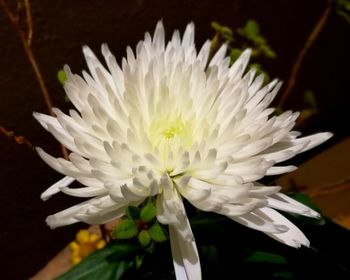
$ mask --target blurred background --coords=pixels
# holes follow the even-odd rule
[[[219,43],[227,41],[230,34],[223,26],[232,31],[233,40],[229,39],[231,50],[257,44],[247,33],[256,31],[256,24],[272,54],[266,49],[256,56],[257,65],[272,78],[278,78],[286,82],[280,93],[285,93],[287,86],[289,91],[283,103],[277,99],[275,104],[279,110],[293,109],[303,111],[298,129],[308,134],[319,131],[330,131],[335,134],[334,138],[324,145],[297,158],[293,163],[303,164],[299,171],[283,178],[275,178],[288,190],[300,190],[312,196],[324,212],[345,226],[349,221],[349,184],[350,128],[349,124],[350,86],[350,18],[347,14],[350,10],[350,4],[346,5],[347,1],[303,0],[269,0],[265,1],[251,0],[192,0],[164,1],[160,0],[98,1],[75,0],[46,1],[30,0],[33,33],[30,46],[24,47],[19,30],[29,34],[25,19],[25,1],[0,0],[0,130],[0,216],[1,220],[0,243],[0,262],[2,269],[2,279],[27,279],[40,269],[71,240],[82,224],[52,230],[44,224],[46,216],[69,206],[76,202],[73,198],[59,194],[46,202],[40,201],[40,194],[61,177],[41,160],[32,149],[31,145],[42,147],[52,155],[61,155],[61,147],[32,117],[32,111],[48,113],[33,67],[28,57],[28,47],[41,72],[54,106],[66,111],[73,106],[65,99],[65,94],[57,75],[64,64],[69,64],[73,72],[79,73],[86,68],[81,51],[82,45],[89,45],[100,58],[100,44],[106,42],[119,61],[125,54],[127,45],[134,47],[147,30],[152,33],[158,20],[162,18],[169,38],[175,29],[183,30],[188,22],[193,21],[196,27],[196,40],[198,47],[207,39],[215,39]],[[12,15],[19,13],[17,28],[8,15],[9,10]],[[295,79],[295,84],[291,86],[291,74]]]

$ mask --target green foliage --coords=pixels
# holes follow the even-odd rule
[[[67,79],[65,72],[63,70],[59,70],[57,73],[57,78],[59,82],[63,85],[64,85],[64,84]]]
[[[241,35],[245,36],[251,40],[253,41],[257,39],[259,37],[259,33],[260,31],[258,23],[254,20],[248,20],[246,24],[243,29],[238,29],[238,31]]]
[[[300,216],[291,216],[292,221],[303,231],[307,231],[310,238],[317,248],[302,248],[296,250],[270,239],[260,232],[246,228],[221,215],[198,211],[186,205],[190,218],[190,223],[196,237],[196,241],[199,251],[203,275],[208,279],[226,279],[228,274],[232,272],[232,264],[233,262],[236,275],[244,275],[248,279],[258,278],[263,279],[303,279],[321,269],[334,272],[334,279],[349,279],[341,276],[347,275],[333,258],[324,248],[335,247],[337,243],[321,242],[314,237],[319,237],[320,226],[316,224],[304,223]],[[113,241],[104,248],[92,254],[81,263],[59,278],[59,280],[90,280],[138,279],[143,280],[164,279],[174,279],[169,242],[156,243],[156,241],[165,240],[166,231],[155,221],[150,228],[141,228],[137,237],[126,241],[117,240]],[[314,208],[312,201],[306,196],[295,192],[291,197]],[[321,228],[326,228],[330,231],[332,225],[331,221]],[[147,246],[147,233],[152,237]],[[145,246],[139,246],[142,242]],[[340,230],[340,226],[335,229]]]
[[[244,49],[248,48],[252,48],[252,58],[260,60],[261,58],[272,59],[277,56],[275,52],[268,44],[266,38],[262,36],[260,32],[260,28],[258,22],[254,20],[248,20],[245,25],[241,28],[232,29],[227,26],[222,25],[217,22],[212,22],[211,24],[212,28],[216,31],[215,35],[212,40],[212,51],[213,53],[220,47],[221,43],[226,43],[228,47],[229,55],[232,63],[238,58]],[[256,69],[258,74],[263,73],[265,77],[265,82],[269,82],[269,77],[267,73],[263,69],[260,63],[255,62],[249,67]]]
[[[145,254],[137,254],[135,257],[135,265],[136,269],[140,269],[141,265],[142,266],[145,256]]]
[[[149,198],[145,203],[140,212],[140,219],[145,223],[147,223],[151,221],[155,218],[157,210],[153,198]]]
[[[126,209],[126,214],[128,218],[134,220],[138,220],[140,217],[140,208],[138,207],[132,206],[128,206]]]
[[[349,25],[350,23],[350,0],[335,0],[333,1],[335,5],[335,9],[338,15],[340,15]]]
[[[160,223],[155,222],[149,230],[149,233],[153,241],[154,240],[156,242],[163,242],[167,240],[168,238],[166,231],[158,224]]]
[[[255,251],[253,252],[245,258],[245,261],[249,262],[262,263],[284,264],[287,264],[287,262],[286,258],[280,255],[273,253],[261,251]]]
[[[111,242],[104,248],[95,252],[86,258],[79,264],[75,266],[70,270],[58,278],[58,280],[111,280],[109,279],[118,280],[125,274],[125,272],[134,265],[133,255],[140,250],[140,246],[133,244]]]
[[[144,229],[140,231],[138,235],[138,239],[140,244],[144,247],[148,246],[149,245],[151,241],[151,238],[150,234],[148,230],[147,230]]]
[[[293,193],[289,193],[288,195],[299,202],[320,213],[321,213],[321,211],[308,195],[299,192],[295,192]],[[306,224],[321,225],[325,225],[326,223],[325,219],[322,217],[318,219],[311,218],[295,214],[289,213],[288,215],[292,216],[297,219],[300,223]]]
[[[211,23],[212,28],[220,35],[225,42],[225,43],[229,44],[233,42],[234,40],[233,35],[233,31],[227,26],[220,25],[219,23],[214,21],[214,22]]]
[[[231,61],[234,61],[238,59],[242,52],[243,51],[237,48],[232,48],[231,52],[230,50],[230,55]]]
[[[295,192],[293,193],[289,193],[288,195],[299,202],[309,207],[314,210],[319,212],[320,210],[311,199],[308,195],[299,192]]]
[[[116,226],[112,232],[112,237],[115,239],[131,239],[136,237],[139,243],[147,252],[151,252],[154,250],[155,246],[154,242],[160,243],[165,241],[168,239],[168,235],[166,229],[161,226],[155,219],[157,211],[154,198],[149,198],[144,201],[144,203],[138,207],[130,206],[126,208],[126,217],[118,224]]]
[[[117,225],[113,231],[112,232],[112,237],[116,239],[128,239],[132,238],[136,236],[138,232],[138,229],[136,223],[131,219],[128,218],[121,220],[121,222],[117,224]]]

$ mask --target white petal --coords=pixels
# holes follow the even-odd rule
[[[276,223],[282,224],[288,228],[288,230],[284,232],[280,233],[270,233],[264,232],[268,235],[278,241],[286,244],[290,246],[298,248],[302,245],[309,247],[310,243],[303,233],[292,223],[287,219],[276,211],[270,208],[266,207],[258,210],[262,213],[259,215],[264,217],[264,218]]]
[[[298,168],[295,166],[292,165],[288,166],[275,166],[271,167],[266,171],[266,175],[277,175],[292,172],[296,170]]]
[[[57,128],[55,129],[61,129],[62,131],[62,127],[58,121],[57,118],[44,114],[39,113],[37,112],[33,112],[33,115],[36,120],[48,131],[49,131],[48,127],[48,123],[49,124],[53,126]]]
[[[272,222],[265,219],[256,214],[256,210],[246,214],[239,216],[229,216],[229,218],[243,225],[253,229],[261,231],[267,233],[278,233],[286,231],[288,229],[285,225],[277,223]]]
[[[74,217],[77,214],[81,211],[87,210],[89,206],[91,201],[86,201],[79,204],[73,206],[57,213],[53,215],[48,216],[46,220],[47,224],[53,229],[62,226],[68,225],[79,222],[79,220]]]
[[[60,188],[61,192],[65,193],[65,194],[77,197],[93,197],[98,196],[105,195],[109,192],[104,188],[98,187],[93,187],[73,188],[69,188],[65,186],[61,186]]]
[[[201,270],[199,257],[195,241],[188,241],[182,240],[175,226],[170,225],[169,228],[170,239],[173,261],[176,277],[176,279],[181,280],[201,280]]]
[[[315,218],[319,218],[320,216],[321,215],[312,209],[301,203],[282,193],[276,193],[271,196],[268,200],[269,206],[271,203],[271,207],[274,208],[285,211],[289,212],[296,213],[306,216]],[[272,200],[273,202],[270,201]]]
[[[53,195],[59,192],[61,192],[60,191],[62,187],[66,187],[72,183],[75,179],[67,176],[63,178],[62,179],[51,186],[45,191],[41,194],[41,199],[45,201],[47,200]]]
[[[91,225],[98,225],[107,223],[119,218],[125,215],[125,208],[127,207],[123,206],[121,207],[116,205],[113,210],[109,210],[109,211],[105,213],[102,211],[94,215],[89,214],[79,213],[73,217],[79,221],[81,221],[87,223]]]

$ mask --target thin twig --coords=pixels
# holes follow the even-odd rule
[[[13,26],[17,32],[19,36],[29,61],[33,69],[46,105],[47,108],[50,114],[54,116],[52,109],[53,107],[50,95],[49,94],[41,72],[33,52],[31,48],[31,44],[33,32],[33,29],[31,13],[29,0],[24,0],[26,12],[27,34],[21,29],[18,19],[18,15],[13,14],[10,9],[8,5],[6,4],[5,0],[0,0],[0,4],[8,17]],[[61,144],[62,153],[64,158],[68,159],[68,150]]]
[[[348,178],[328,185],[322,187],[316,190],[313,190],[305,191],[306,195],[307,194],[311,197],[315,197],[324,196],[339,192],[345,190],[346,190],[350,187],[349,186],[350,179]]]
[[[33,28],[31,12],[30,4],[29,0],[24,0],[25,9],[26,13],[26,19],[28,31],[27,38],[27,42],[29,46],[31,46],[31,42],[33,37]]]
[[[9,130],[2,126],[0,126],[0,133],[4,135],[9,138],[13,139],[17,144],[22,145],[24,144],[25,145],[31,149],[34,150],[34,145],[27,139],[23,136],[16,136],[14,132]]]
[[[307,38],[305,44],[299,53],[297,58],[293,66],[288,80],[284,92],[280,96],[278,107],[283,109],[284,104],[295,86],[298,75],[306,55],[311,47],[318,37],[326,22],[331,11],[332,5],[329,1],[326,7],[318,21],[310,34]]]

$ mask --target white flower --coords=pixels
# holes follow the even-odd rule
[[[222,46],[209,62],[210,41],[205,42],[198,54],[194,42],[194,24],[188,25],[181,40],[179,32],[175,31],[170,42],[165,44],[163,24],[158,22],[153,38],[146,32],[144,40],[138,43],[135,55],[129,47],[120,67],[105,43],[101,47],[108,71],[86,45],[83,50],[90,73],[83,72],[81,77],[71,72],[67,65],[64,70],[68,78],[64,87],[69,98],[76,108],[67,115],[54,108],[56,117],[34,113],[35,118],[65,146],[70,150],[69,160],[53,157],[38,148],[38,153],[47,164],[65,176],[42,194],[44,201],[59,191],[72,196],[91,198],[86,201],[48,217],[46,222],[53,228],[82,221],[91,224],[102,224],[122,216],[128,205],[140,205],[148,196],[156,196],[157,220],[169,226],[171,245],[177,279],[202,279],[197,249],[183,203],[184,198],[200,210],[218,213],[246,226],[263,232],[275,239],[293,247],[308,246],[309,242],[302,232],[274,209],[315,217],[320,215],[309,208],[280,193],[278,186],[264,186],[256,182],[266,175],[277,175],[295,170],[296,166],[279,166],[275,165],[319,144],[331,137],[331,133],[321,133],[306,137],[298,138],[300,134],[292,129],[298,114],[289,111],[273,117],[274,108],[268,108],[281,85],[275,80],[263,87],[263,75],[255,76],[254,70],[244,73],[251,52],[247,49],[231,67],[226,52],[226,45]],[[76,179],[84,187],[74,188],[67,187]]]

